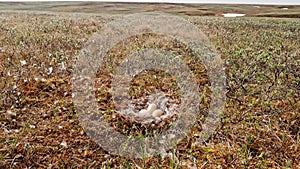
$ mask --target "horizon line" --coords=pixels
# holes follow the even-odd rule
[[[145,0],[141,1],[137,0],[90,0],[86,1],[78,0],[39,0],[37,1],[33,0],[27,1],[29,0],[12,0],[14,1],[6,0],[0,0],[0,4],[2,2],[10,2],[14,3],[15,2],[40,2],[81,2],[85,3],[88,2],[92,2],[117,3],[160,3],[179,4],[229,4],[236,5],[234,4],[245,5],[292,5],[296,6],[300,5],[300,1],[298,2],[272,2],[274,3],[268,2],[238,2],[234,1],[230,2],[217,2],[216,0],[210,1],[212,2],[202,1],[198,2],[194,1],[176,0],[157,0],[153,1],[149,0]]]

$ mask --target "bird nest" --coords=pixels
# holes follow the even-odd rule
[[[179,110],[178,109],[180,102],[181,101],[173,98],[173,99],[165,93],[160,91],[156,91],[151,94],[143,97],[142,97],[131,100],[130,106],[126,109],[127,108],[123,109],[124,111],[120,113],[133,121],[137,123],[146,124],[154,123],[157,124],[163,121],[167,121],[170,119],[175,119],[178,115]]]
[[[106,120],[115,130],[127,135],[137,136],[140,134],[147,135],[151,135],[164,130],[168,129],[180,114],[181,94],[176,79],[169,74],[160,70],[146,70],[136,75],[130,83],[130,87],[126,97],[129,97],[128,102],[123,105],[116,104],[112,94],[110,91],[112,87],[113,72],[132,50],[137,50],[142,47],[157,48],[167,49],[171,48],[174,49],[174,54],[181,56],[183,61],[190,69],[192,71],[199,86],[199,95],[206,96],[210,95],[209,90],[205,89],[209,84],[206,67],[204,66],[199,58],[195,57],[187,47],[177,42],[151,34],[146,34],[130,38],[119,44],[114,47],[107,56],[103,58],[103,63],[104,63],[97,73],[95,86],[96,90],[96,96],[98,103],[99,109]],[[202,110],[206,108],[210,100],[207,96],[204,101],[202,96],[199,101]],[[134,46],[138,49],[128,49],[128,46]],[[142,40],[140,41],[135,41],[136,37]]]

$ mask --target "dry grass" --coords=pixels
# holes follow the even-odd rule
[[[226,105],[221,123],[214,134],[205,143],[197,144],[198,136],[201,131],[201,117],[184,140],[180,142],[174,150],[169,152],[171,157],[163,158],[158,155],[150,158],[140,159],[128,159],[118,156],[110,155],[88,137],[80,125],[71,100],[72,88],[71,81],[73,60],[89,37],[106,23],[116,18],[105,15],[33,13],[17,12],[1,12],[0,17],[0,121],[1,128],[0,137],[0,168],[132,168],[292,168],[299,168],[300,134],[300,45],[299,36],[300,21],[295,19],[241,18],[232,19],[215,17],[186,17],[209,36],[222,58],[226,60],[227,91]],[[170,83],[166,83],[166,92],[176,93],[176,86],[172,90],[172,79],[168,76],[160,76],[159,72],[153,72],[149,74],[143,74],[133,82],[132,90],[137,90],[133,97],[144,95],[138,89],[148,92],[155,88],[164,88],[161,83],[152,83],[143,86],[139,83],[151,80],[153,74],[166,79]],[[110,100],[109,93],[103,92],[96,96],[100,99],[99,106],[107,106]],[[151,45],[151,41],[133,42],[129,43],[138,48],[144,45]],[[99,73],[99,84],[108,82],[111,77]],[[122,46],[117,48],[112,52],[127,54]],[[198,70],[197,63],[190,65]],[[142,39],[148,37],[138,37]]]

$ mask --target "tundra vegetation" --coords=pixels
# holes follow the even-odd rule
[[[222,119],[214,133],[204,142],[199,143],[199,137],[210,99],[209,83],[206,68],[200,61],[190,55],[189,51],[184,45],[173,40],[156,42],[160,35],[147,34],[139,35],[125,40],[126,42],[117,44],[105,57],[106,64],[98,72],[95,81],[95,92],[99,110],[116,130],[128,135],[143,137],[166,129],[176,118],[176,114],[166,121],[146,124],[128,120],[116,112],[109,89],[111,85],[111,73],[119,62],[133,51],[149,47],[169,50],[182,57],[195,75],[201,89],[199,93],[205,93],[200,102],[203,107],[190,132],[169,153],[168,157],[156,156],[140,159],[129,159],[116,155],[111,155],[90,139],[80,125],[72,100],[72,86],[71,82],[73,65],[85,42],[105,24],[122,16],[118,15],[75,13],[62,13],[56,14],[48,12],[0,11],[0,18],[0,141],[0,168],[143,168],[297,168],[300,164],[300,19],[255,17],[228,18],[208,16],[183,16],[207,35],[221,57],[225,60],[226,84],[226,102]],[[159,70],[141,72],[132,80],[129,93],[132,100],[138,107],[137,112],[147,108],[147,102],[143,98],[158,89],[166,94],[171,105],[180,103],[180,95],[176,81],[173,77]]]

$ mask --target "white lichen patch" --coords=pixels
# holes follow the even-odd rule
[[[26,60],[21,60],[20,62],[22,66],[26,65],[27,64]]]

